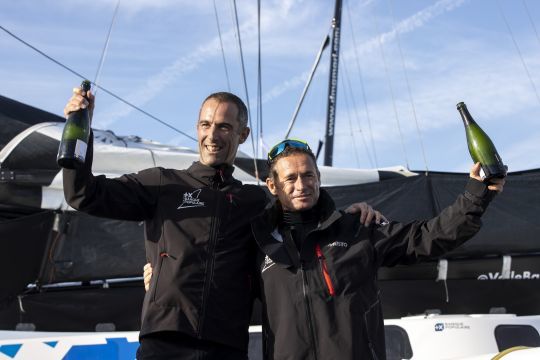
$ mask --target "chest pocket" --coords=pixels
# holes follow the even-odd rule
[[[365,288],[367,283],[371,284],[375,278],[375,271],[374,266],[375,262],[374,253],[374,249],[368,241],[346,242],[335,241],[322,247],[322,251],[326,260],[328,271],[334,282],[336,292],[346,295],[346,294],[355,292],[362,288]]]

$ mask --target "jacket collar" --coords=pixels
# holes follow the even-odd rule
[[[334,222],[341,217],[341,213],[336,210],[335,204],[328,192],[321,188],[319,198],[317,204],[314,206],[317,208],[319,215],[319,224],[317,227],[318,230],[326,229],[328,227]],[[282,215],[283,211],[281,203],[277,199],[272,207],[267,207],[266,212],[266,216],[273,229],[278,227],[280,219],[282,219]]]
[[[292,249],[291,246],[287,246],[285,237],[276,230],[279,228],[279,222],[282,217],[282,206],[278,200],[272,205],[267,207],[264,213],[256,217],[252,221],[252,231],[258,245],[262,251],[278,264],[285,267],[293,266],[298,267],[300,259],[296,248]],[[323,230],[327,228],[340,218],[343,215],[335,209],[335,204],[331,197],[324,189],[320,189],[320,194],[319,199],[316,205],[320,213],[319,224],[313,231]],[[302,251],[307,251],[306,246]]]
[[[327,228],[342,216],[340,212],[336,210],[335,204],[333,200],[329,194],[324,189],[320,189],[320,194],[318,202],[316,206],[319,208],[320,217],[319,222],[318,230],[322,230]]]
[[[203,164],[199,161],[192,164],[186,171],[194,178],[198,180],[202,183],[207,186],[211,186],[217,183],[221,187],[239,181],[234,179],[232,175],[235,167],[225,164],[218,167],[211,167]]]

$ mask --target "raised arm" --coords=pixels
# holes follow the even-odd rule
[[[495,195],[503,191],[505,179],[492,179],[489,184],[485,184],[479,174],[480,168],[479,164],[474,164],[470,172],[470,178],[463,193],[459,195],[455,202],[441,211],[439,215],[429,220],[417,221],[406,224],[391,222],[387,225],[373,227],[372,240],[377,251],[379,265],[390,266],[400,263],[413,263],[424,258],[437,257],[457,247],[475,235],[480,229],[482,224],[481,217]]]
[[[157,201],[159,190],[161,173],[158,168],[151,169],[142,171],[136,174],[123,175],[122,177],[114,179],[108,179],[104,176],[96,176],[92,175],[93,149],[93,133],[91,133],[84,165],[78,169],[63,169],[63,181],[64,195],[68,204],[75,209],[97,216],[126,220],[141,221],[152,217]],[[84,91],[79,88],[74,88],[72,97],[68,101],[64,109],[65,116],[72,112],[88,106],[92,118],[95,101],[94,97],[89,91],[87,99],[84,96]]]

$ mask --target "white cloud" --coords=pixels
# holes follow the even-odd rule
[[[176,9],[182,9],[187,12],[200,11],[198,12],[207,11],[212,5],[211,1],[174,0],[124,0],[120,2],[120,8],[123,14],[127,14],[129,17],[145,11]],[[95,0],[91,1],[81,0],[71,0],[67,2],[62,2],[63,6],[70,9],[76,8],[78,9],[99,8],[110,8],[116,6],[117,0]]]
[[[420,28],[429,21],[440,15],[453,10],[463,4],[467,0],[439,0],[438,2],[412,15],[401,21],[391,30],[376,36],[358,46],[357,53],[363,55],[379,50],[379,41],[383,44],[392,40],[396,37],[397,33],[406,33]],[[310,72],[306,72],[286,80],[280,84],[274,86],[271,90],[264,94],[263,98],[267,101],[274,99],[288,91],[302,84],[302,80],[307,78]],[[356,54],[353,47],[342,51],[342,56],[345,61],[352,62]],[[363,5],[368,5],[371,1],[367,1]]]
[[[263,103],[266,103],[278,97],[289,90],[297,87],[303,84],[305,84],[309,76],[309,72],[305,72],[303,73],[285,81],[285,82],[281,83],[278,85],[273,87],[264,94],[262,98]]]
[[[527,133],[523,134],[524,138],[510,147],[505,149],[503,161],[509,166],[509,171],[514,171],[525,170],[535,168],[540,168],[540,157],[535,155],[538,153],[538,145],[540,141],[540,132],[536,132],[531,134]]]
[[[204,61],[217,53],[216,43],[217,39],[214,40],[198,48],[190,54],[180,58],[170,65],[164,68],[158,73],[147,79],[145,84],[131,92],[127,97],[128,101],[140,107],[155,97],[169,85],[178,79],[182,75],[195,69]],[[134,109],[124,104],[119,104],[111,109],[105,110],[103,114],[96,116],[96,119],[107,119],[101,120],[97,123],[99,127],[107,128],[118,119],[126,116],[132,112]]]
[[[200,65],[221,55],[218,35],[216,35],[190,53],[177,59],[171,64],[163,68],[156,74],[149,77],[143,85],[133,90],[126,96],[127,100],[141,107],[162,92],[168,86],[172,84],[184,75],[198,69]],[[271,40],[277,35],[278,39],[285,30],[279,26],[277,19],[289,16],[293,7],[297,10],[302,1],[290,1],[285,2],[277,1],[271,6],[266,5],[262,17],[263,31],[271,34],[268,42],[279,44],[282,49],[286,46],[279,40]],[[256,8],[246,3],[239,14],[243,14],[243,18],[248,18],[240,27],[243,45],[244,55],[255,54],[257,33]],[[109,127],[119,119],[128,115],[134,110],[123,104],[119,104],[109,109],[104,109],[96,119],[101,119],[97,125],[105,128]],[[222,32],[222,39],[225,49],[237,49],[237,41],[234,27]],[[307,16],[311,10],[299,10],[295,15],[296,22]],[[269,51],[269,56],[276,51],[283,52],[274,48]],[[295,83],[301,82],[297,79]]]

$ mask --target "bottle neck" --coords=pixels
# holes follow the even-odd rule
[[[84,98],[88,100],[88,92],[91,88],[91,82],[88,80],[83,80],[80,87],[85,93]]]
[[[463,122],[465,126],[469,126],[476,123],[470,114],[466,106],[465,105],[458,107],[458,110],[462,118]]]

